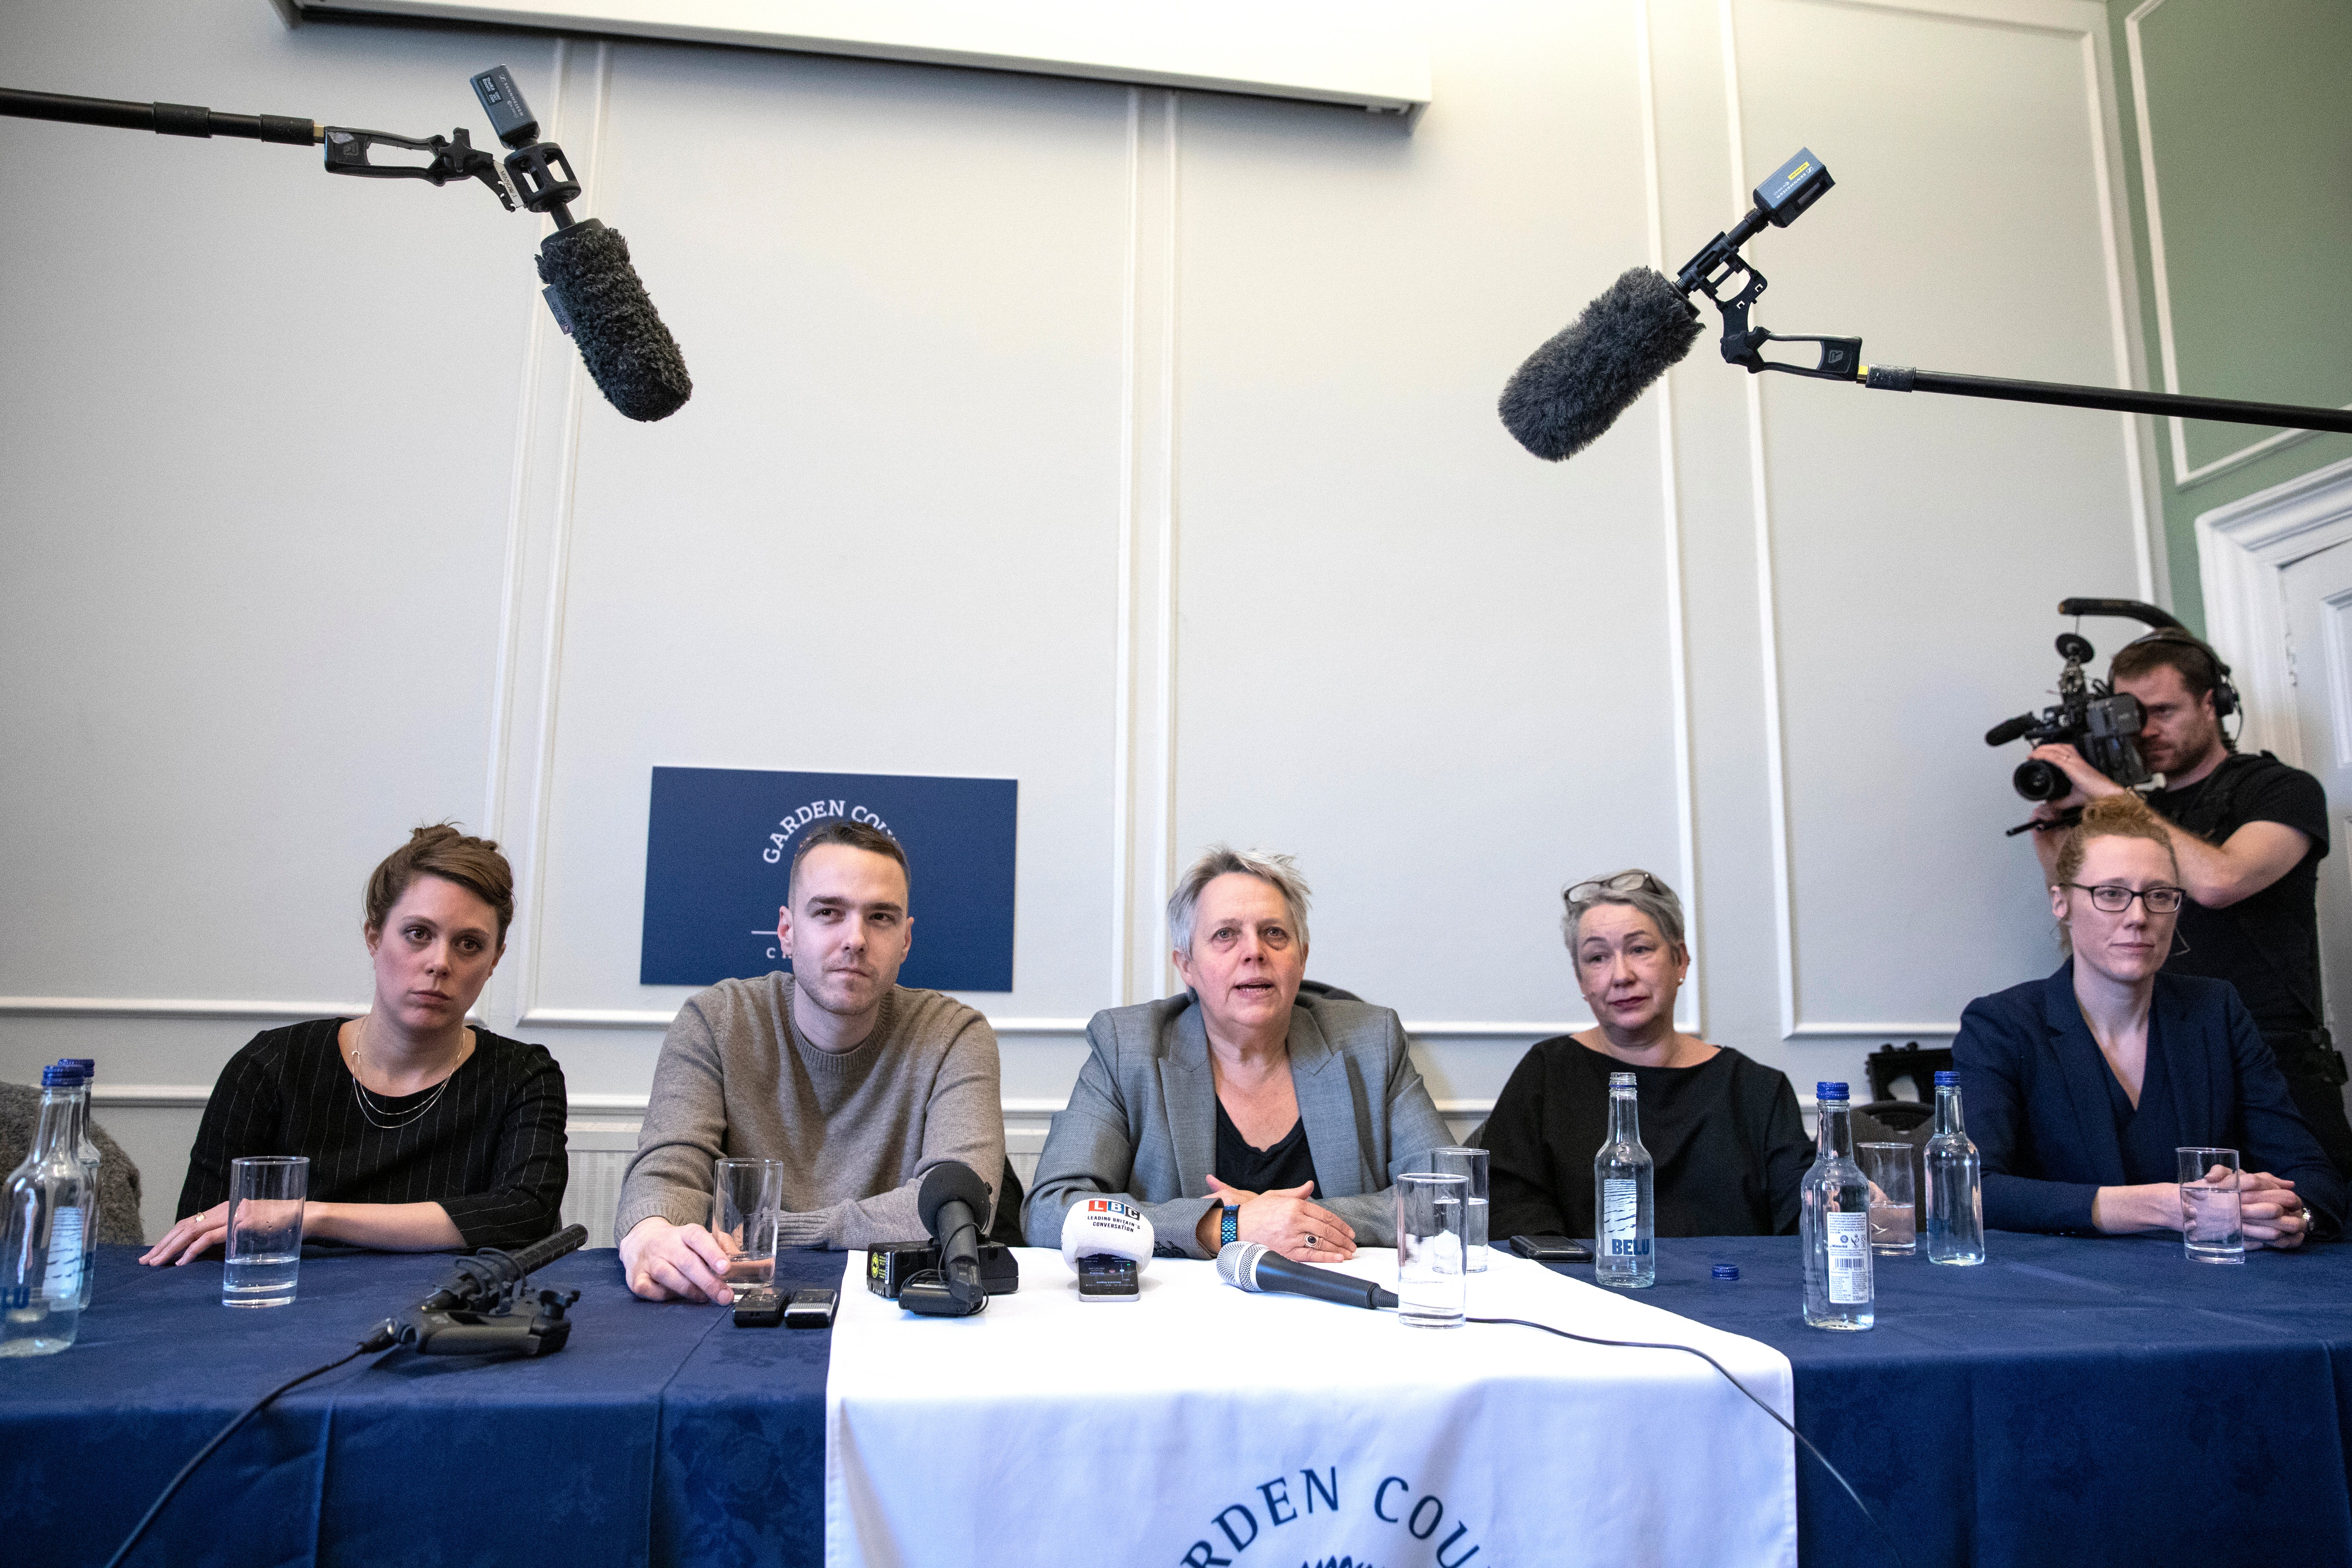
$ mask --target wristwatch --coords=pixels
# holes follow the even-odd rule
[[[1240,1239],[1238,1233],[1238,1206],[1229,1204],[1223,1207],[1219,1235],[1221,1246],[1234,1244]]]

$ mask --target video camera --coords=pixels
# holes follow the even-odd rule
[[[2096,655],[2093,645],[2077,632],[2067,632],[2056,638],[2056,650],[2065,662],[2058,685],[2059,703],[2037,714],[2026,713],[1996,725],[1985,737],[1987,746],[1999,747],[2021,737],[2035,747],[2046,744],[2070,744],[2094,768],[2120,785],[2132,789],[2152,780],[2137,742],[2146,716],[2137,697],[2113,692],[2107,682],[2087,677],[2083,667]],[[2059,602],[2059,614],[2070,616],[2107,615],[2137,619],[2154,628],[2179,628],[2182,623],[2164,611],[2137,601],[2069,598]],[[2072,782],[2059,767],[2031,758],[2016,768],[2011,780],[2018,794],[2032,801],[2061,800],[2074,790]]]

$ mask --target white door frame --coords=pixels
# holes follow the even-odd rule
[[[2269,749],[2288,764],[2302,768],[2304,759],[2293,682],[2282,573],[2297,560],[2352,538],[2352,459],[2343,460],[2200,515],[2195,522],[2210,641],[2231,664],[2245,707],[2242,741],[2244,750]]]

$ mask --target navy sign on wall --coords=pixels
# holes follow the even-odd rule
[[[753,977],[791,967],[778,947],[775,929],[793,854],[805,832],[837,818],[872,826],[898,840],[910,863],[914,939],[899,983],[941,990],[1010,991],[1013,988],[1017,784],[1016,780],[656,767],[652,779],[640,983],[706,986],[723,978]]]

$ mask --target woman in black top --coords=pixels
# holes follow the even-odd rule
[[[1643,872],[1633,871],[1568,888],[1564,929],[1582,994],[1598,1021],[1593,1029],[1538,1042],[1521,1061],[1499,1097],[1482,1140],[1490,1153],[1490,1234],[1595,1234],[1593,1159],[1608,1136],[1609,1074],[1632,1070],[1637,1081],[1641,1136],[1654,1163],[1655,1234],[1662,1236],[1793,1234],[1797,1227],[1801,1182],[1812,1156],[1793,1090],[1783,1073],[1674,1029],[1674,1006],[1689,964],[1679,901],[1665,884]]]
[[[178,1206],[181,1219],[141,1261],[185,1264],[225,1238],[231,1159],[249,1155],[300,1155],[310,1159],[303,1238],[394,1251],[522,1246],[554,1230],[567,1176],[565,1084],[547,1050],[467,1027],[465,1019],[498,961],[513,912],[512,873],[494,844],[444,825],[419,829],[370,876],[364,934],[374,965],[373,1009],[360,1019],[319,1020],[260,1033],[227,1063],[206,1106]]]

